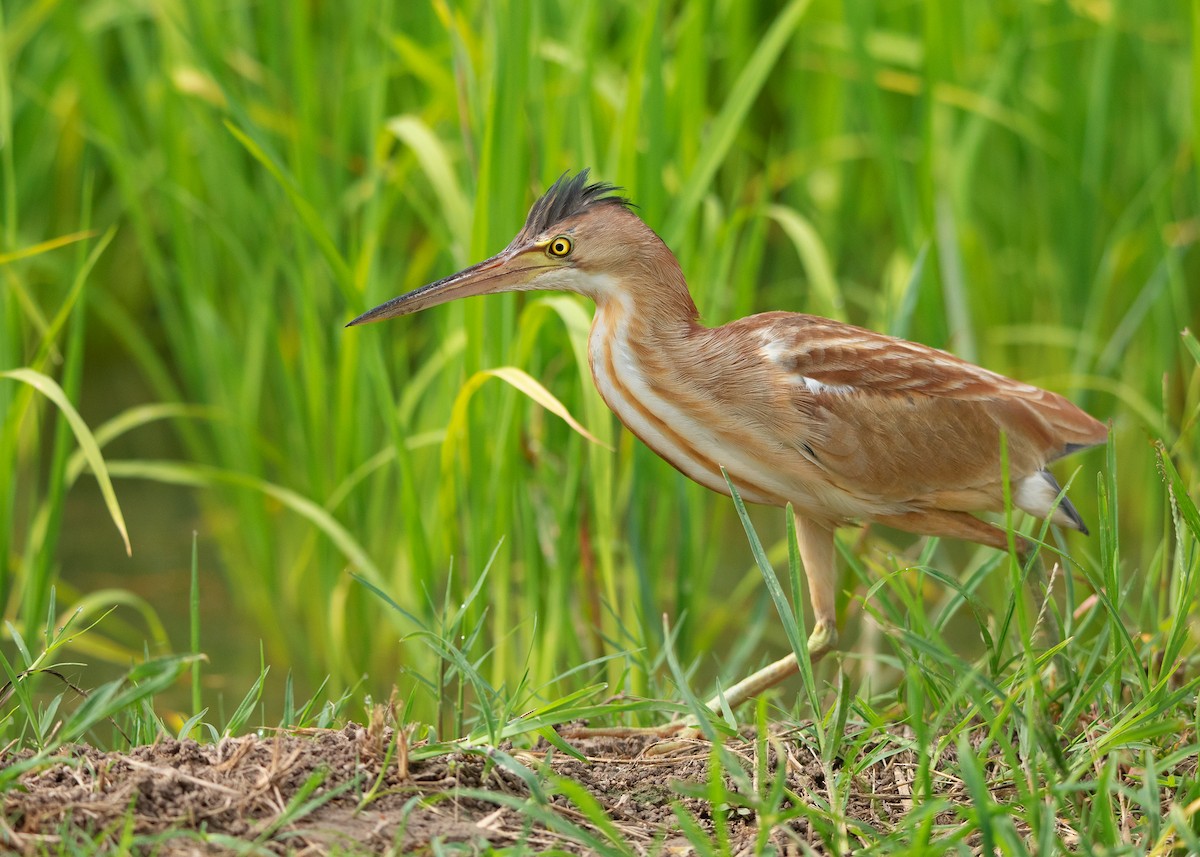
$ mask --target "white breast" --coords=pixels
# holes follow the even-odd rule
[[[770,505],[781,505],[789,500],[797,501],[795,485],[783,476],[783,470],[773,471],[755,457],[751,437],[742,443],[730,443],[706,420],[704,413],[683,408],[656,392],[648,382],[637,350],[648,346],[633,341],[631,315],[622,308],[611,308],[606,312],[598,312],[589,339],[589,354],[593,375],[601,396],[626,426],[655,452],[691,479],[717,492],[728,494],[728,488],[719,468],[724,467],[746,501]]]

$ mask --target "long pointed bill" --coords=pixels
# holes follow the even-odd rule
[[[355,326],[409,314],[456,299],[517,289],[546,267],[542,259],[524,252],[526,248],[515,249],[510,247],[497,255],[445,278],[390,300],[364,313],[348,323],[346,327]]]

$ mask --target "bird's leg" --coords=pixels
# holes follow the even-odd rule
[[[809,588],[809,593],[814,615],[814,629],[808,640],[808,651],[810,660],[814,665],[829,651],[835,647],[838,639],[836,620],[836,597],[837,575],[834,552],[834,527],[796,515],[795,520],[800,552]]]
[[[808,640],[809,659],[814,665],[836,645],[838,636],[836,628],[836,568],[834,560],[834,527],[796,515],[795,520],[800,552],[807,580],[815,618],[814,629]],[[773,687],[798,672],[798,663],[795,653],[790,653],[713,697],[705,706],[711,711],[719,714],[726,705],[732,709]],[[689,717],[656,727],[625,727],[573,729],[566,735],[573,736],[618,736],[645,735],[674,739],[647,751],[656,754],[670,753],[699,737],[700,731],[694,718]]]
[[[808,640],[809,661],[814,665],[836,645],[838,635],[836,625],[836,588],[837,578],[834,557],[834,528],[826,524],[795,515],[796,532],[814,614],[814,628]],[[707,707],[714,712],[722,711],[722,699],[731,709],[773,687],[797,672],[799,668],[794,651],[744,679],[708,702]]]

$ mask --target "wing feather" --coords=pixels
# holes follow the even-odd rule
[[[816,316],[769,312],[714,329],[713,333],[742,342],[757,336],[773,373],[765,373],[762,382],[771,386],[769,416],[762,420],[761,407],[747,404],[743,418],[759,418],[760,428],[809,459],[842,491],[895,504],[930,505],[946,509],[975,510],[996,507],[1000,497],[1001,433],[1007,438],[1010,475],[1015,479],[1040,471],[1047,462],[1075,450],[1104,442],[1108,429],[1060,395],[987,370],[940,350]],[[777,408],[783,398],[791,408]]]

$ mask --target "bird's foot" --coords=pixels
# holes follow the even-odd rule
[[[673,754],[686,749],[694,748],[702,743],[703,735],[694,718],[689,717],[684,719],[677,719],[661,725],[642,727],[617,726],[609,727],[566,726],[559,728],[559,734],[566,738],[587,738],[608,737],[623,738],[640,737],[658,739],[645,748],[644,753],[649,756],[660,756]]]
[[[687,725],[682,721],[676,720],[661,725],[642,727],[618,726],[605,727],[569,726],[560,727],[559,733],[565,737],[576,738],[617,737],[656,737],[661,738],[672,737]]]
[[[699,722],[693,715],[657,726],[641,727],[561,727],[559,733],[568,738],[625,737],[646,737],[660,739],[646,748],[644,753],[649,756],[663,756],[694,749],[707,743]],[[731,710],[771,688],[798,671],[797,660],[793,652],[734,685],[707,702],[706,707],[711,713],[718,715],[727,709]],[[835,646],[838,638],[835,624],[831,621],[818,621],[808,640],[809,659],[814,665]]]
[[[666,735],[659,741],[647,747],[644,752],[645,756],[657,757],[670,756],[710,745],[694,719],[690,717],[682,721],[677,721],[666,725],[674,727],[673,731],[670,735]]]

